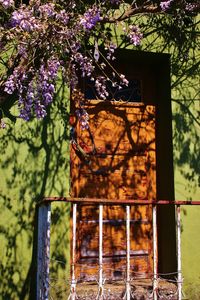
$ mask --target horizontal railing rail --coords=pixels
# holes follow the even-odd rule
[[[59,202],[80,203],[88,203],[110,205],[130,205],[134,204],[145,205],[153,205],[151,204],[158,205],[200,205],[200,200],[198,201],[184,200],[160,200],[162,199],[157,200],[137,199],[116,199],[96,198],[75,197],[44,197],[42,200],[37,203],[39,206],[46,203],[53,202]]]

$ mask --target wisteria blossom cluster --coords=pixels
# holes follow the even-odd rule
[[[93,8],[88,9],[80,19],[80,23],[86,31],[89,30],[91,30],[96,24],[96,23],[100,21],[100,11],[97,7],[93,7]]]
[[[14,5],[14,0],[0,0],[0,4],[1,4],[3,8],[7,9]]]
[[[55,81],[57,77],[58,71],[60,64],[57,59],[50,59],[47,63],[47,65],[41,64],[41,65],[38,71],[34,70],[35,74],[33,74],[33,70],[29,70],[29,75],[24,68],[16,67],[5,83],[5,87],[4,89],[8,94],[12,94],[16,89],[18,92],[19,99],[18,104],[20,112],[20,117],[25,120],[29,120],[34,112],[37,118],[43,118],[46,114],[46,107],[52,102],[55,90]],[[33,78],[29,81],[28,77]]]
[[[124,47],[132,45],[133,48],[141,47],[144,34],[141,27],[136,23],[134,15],[158,13],[173,16],[173,11],[176,16],[178,11],[184,11],[184,17],[199,10],[199,2],[191,1],[176,1],[172,0],[164,1],[134,1],[130,5],[130,1],[120,0],[85,1],[62,1],[30,0],[28,4],[12,0],[0,0],[0,62],[3,66],[0,83],[1,92],[5,94],[4,101],[9,101],[9,95],[14,94],[18,102],[19,116],[25,120],[30,120],[34,117],[39,119],[45,117],[47,108],[52,102],[56,93],[56,83],[58,76],[62,77],[66,84],[72,89],[76,88],[80,78],[88,78],[93,81],[97,96],[103,99],[109,98],[108,84],[120,88],[124,85],[128,86],[128,82],[124,74],[120,74],[112,66],[115,56],[116,48],[122,45],[113,41],[113,33],[119,31]],[[87,115],[83,112],[78,114],[82,121],[83,127],[87,127]],[[111,79],[109,74],[114,74]],[[104,73],[109,69],[109,73]],[[123,34],[121,28],[124,28]]]
[[[87,112],[84,108],[81,107],[75,111],[77,118],[78,116],[80,126],[82,130],[88,129],[89,127],[89,116]]]
[[[0,128],[2,129],[6,128],[6,124],[2,118],[0,121]]]
[[[128,29],[128,34],[129,35],[127,35],[130,41],[133,45],[138,46],[141,44],[141,39],[142,41],[143,35],[139,27],[134,25],[130,25]],[[125,33],[127,30],[127,29],[124,29]]]
[[[161,9],[164,11],[168,11],[171,7],[171,6],[174,1],[175,0],[170,0],[166,1],[162,1],[160,4]]]
[[[16,11],[14,11],[11,16],[10,22],[10,26],[13,28],[15,28],[17,27],[23,30],[24,31],[31,31],[39,29],[39,28],[41,25],[40,23],[33,14],[33,11],[25,7],[24,7]]]

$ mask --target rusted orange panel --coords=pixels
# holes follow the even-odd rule
[[[120,102],[104,102],[96,100],[92,100],[84,106],[89,115],[89,130],[81,130],[78,120],[74,121],[74,130],[77,147],[71,147],[71,196],[76,197],[119,199],[147,199],[152,200],[156,199],[156,172],[155,139],[155,106],[149,105]],[[98,207],[90,205],[78,205],[78,224],[77,261],[76,276],[81,280],[91,280],[98,272]],[[117,279],[124,271],[126,263],[126,245],[125,208],[118,206],[105,206],[103,214],[103,236],[104,240],[103,249],[105,267],[110,265],[113,271],[107,270],[106,276]],[[138,270],[143,273],[152,272],[152,211],[151,206],[136,205],[131,208],[131,271]],[[73,113],[75,117],[75,107]]]
[[[123,280],[126,276],[126,258],[118,257],[113,257],[111,258],[104,258],[103,271],[104,276],[107,280],[107,282],[115,280]],[[76,276],[80,282],[83,281],[96,281],[98,277],[98,261],[91,258],[82,259],[80,263],[76,265]],[[149,263],[149,255],[140,255],[142,254],[131,257],[130,264],[131,262],[131,276],[139,278],[148,278],[151,267]]]

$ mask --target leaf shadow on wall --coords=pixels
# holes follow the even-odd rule
[[[8,123],[6,129],[1,131],[1,142],[0,146],[1,162],[1,217],[0,230],[1,248],[0,279],[1,283],[0,292],[2,299],[27,299],[27,297],[34,299],[35,288],[36,252],[37,220],[37,208],[36,204],[38,200],[45,196],[66,196],[67,190],[67,178],[69,171],[69,159],[67,158],[69,146],[69,136],[67,126],[69,117],[66,98],[70,99],[67,90],[61,84],[55,102],[48,111],[47,117],[40,121],[34,120],[27,123],[17,120],[15,124]],[[69,207],[57,206],[52,213],[52,227],[56,226],[61,229],[52,233],[53,243],[51,247],[51,256],[52,260],[67,263],[66,250],[69,244],[66,227],[62,227],[69,213]],[[58,278],[58,274],[63,270],[63,264],[53,264],[51,272],[52,277]]]

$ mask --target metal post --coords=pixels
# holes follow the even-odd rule
[[[126,269],[126,300],[130,300],[131,293],[130,278],[130,207],[128,204],[126,207],[126,249],[126,258],[127,262]]]
[[[180,205],[178,205],[176,206],[177,216],[177,268],[178,276],[177,280],[178,290],[178,298],[176,299],[181,300],[182,298],[182,278],[181,261],[181,216]]]
[[[39,300],[48,300],[49,296],[49,272],[50,250],[50,236],[51,214],[51,204],[47,204],[39,207],[38,216],[38,234],[37,255],[37,275],[36,284],[37,294],[36,299]]]
[[[103,299],[103,205],[99,205],[99,287],[98,298],[99,300]]]
[[[157,245],[157,206],[155,205],[153,205],[153,274],[154,272],[153,279],[153,299],[156,300],[157,300],[158,280],[158,272],[157,274],[158,262]]]
[[[76,232],[77,214],[77,203],[73,204],[73,214],[72,219],[73,217],[72,232],[72,257],[71,274],[72,272],[71,279],[71,290],[70,294],[69,299],[74,300],[76,299],[76,283],[75,272],[76,254]]]

